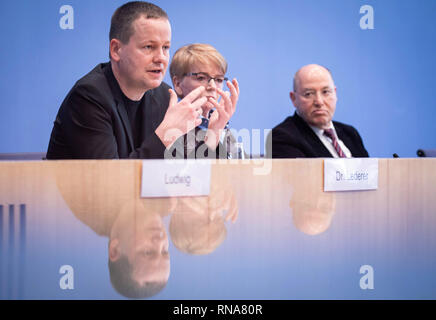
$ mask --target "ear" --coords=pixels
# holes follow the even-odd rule
[[[116,238],[109,241],[109,257],[110,261],[114,262],[118,260],[119,259],[121,255],[119,245],[119,240]]]
[[[296,101],[296,97],[294,92],[292,90],[290,93],[290,98],[295,108],[297,108],[295,103]]]
[[[173,84],[175,92],[176,92],[179,97],[183,98],[183,91],[181,87],[180,88],[181,80],[176,76],[175,75],[172,79]]]
[[[116,39],[112,39],[110,42],[110,56],[113,61],[117,62],[121,59],[120,56],[120,52],[122,48],[122,44],[120,40]]]

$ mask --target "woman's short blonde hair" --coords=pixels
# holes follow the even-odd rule
[[[190,72],[192,67],[194,64],[207,65],[213,65],[221,69],[221,70],[225,75],[228,66],[226,60],[212,45],[204,44],[197,43],[193,44],[186,45],[178,49],[174,55],[170,65],[170,74],[172,79],[176,76],[179,78],[183,77],[185,74]]]
[[[204,255],[209,254],[216,250],[222,243],[226,237],[227,233],[223,217],[221,215],[217,215],[211,219],[210,214],[206,208],[206,212],[202,213],[194,212],[178,212],[172,215],[169,226],[169,230],[173,244],[176,248],[185,253],[196,255]]]

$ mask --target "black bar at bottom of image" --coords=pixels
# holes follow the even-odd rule
[[[341,315],[350,316],[375,312],[382,312],[391,316],[395,314],[403,314],[408,311],[418,312],[425,312],[434,310],[436,304],[434,300],[421,301],[417,300],[55,300],[2,300],[0,304],[3,312],[9,309],[16,314],[31,309],[33,315],[46,314],[48,310],[55,311],[72,316],[83,317],[83,309],[87,315],[112,316],[117,313],[124,314],[138,311],[143,319],[163,319],[167,320],[188,319],[286,319],[298,316],[311,316]]]

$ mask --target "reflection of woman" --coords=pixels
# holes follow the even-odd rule
[[[299,188],[300,192],[296,191],[293,196],[290,205],[292,210],[293,222],[297,229],[308,235],[317,235],[323,233],[329,228],[335,211],[336,203],[334,193],[324,192],[320,190],[308,190],[304,188]]]
[[[225,175],[220,175],[217,168],[213,168],[211,176],[211,186],[210,195],[206,197],[193,197],[179,198],[176,209],[171,217],[169,229],[173,243],[180,251],[191,254],[208,254],[214,251],[225,239],[227,232],[225,222],[230,221],[235,222],[238,215],[238,207],[236,197],[231,186],[227,180]]]

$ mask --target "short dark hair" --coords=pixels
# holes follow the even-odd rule
[[[133,33],[132,24],[135,20],[141,16],[145,16],[147,20],[148,19],[157,19],[161,18],[169,20],[167,15],[165,11],[159,7],[151,3],[142,1],[133,1],[124,4],[115,11],[113,15],[111,20],[111,24],[109,36],[109,40],[116,39],[120,40],[124,44],[128,43],[130,38]]]
[[[132,267],[125,255],[122,255],[117,261],[113,262],[109,260],[108,263],[111,283],[113,287],[117,292],[125,297],[130,298],[145,298],[153,296],[158,293],[166,286],[167,282],[147,282],[142,286],[140,285],[132,279]]]

